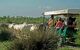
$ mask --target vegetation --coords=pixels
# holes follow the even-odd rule
[[[49,33],[49,32],[48,33],[44,33],[44,32],[38,32],[38,31],[35,31],[35,32],[26,32],[23,35],[26,35],[26,36],[20,36],[22,38],[16,39],[16,40],[15,39],[13,45],[9,48],[9,50],[56,50],[57,49],[57,36],[54,34],[53,33]],[[27,35],[26,34],[27,34]],[[24,38],[25,37],[25,38]]]
[[[49,32],[49,30],[47,33],[43,31],[42,32],[40,31],[31,32],[26,30],[20,31],[22,32],[11,29],[3,28],[2,27],[1,32],[0,41],[1,39],[0,44],[1,44],[0,47],[1,50],[56,50],[57,48],[57,41],[58,38],[55,33],[54,35],[53,32]],[[14,34],[16,36],[11,36]],[[13,31],[14,31],[14,32],[13,33]],[[15,37],[16,37],[16,38],[15,39]],[[13,38],[14,38],[14,39],[13,40]],[[11,40],[10,41],[10,39],[11,39]]]
[[[13,15],[13,17],[7,16],[2,16],[4,17],[0,17],[0,23],[24,23],[22,22],[31,23],[42,23],[43,21],[43,17],[36,17],[38,18],[28,17],[18,16],[14,17]],[[47,19],[48,18],[44,19],[47,20]]]
[[[39,32],[41,31],[30,32],[28,29],[27,32],[25,28],[24,30],[20,32],[21,31],[12,30],[14,29],[8,29],[5,25],[1,25],[3,26],[0,26],[0,50],[56,50],[57,48],[57,44],[58,38],[55,33],[51,32],[47,30],[47,32]],[[6,16],[2,16],[4,17],[0,17],[0,23],[24,23],[22,22],[31,23],[42,23],[43,21],[43,17],[31,18],[33,17],[24,17],[20,16],[14,17]],[[74,48],[70,46],[64,46],[66,47],[61,47],[57,49],[60,50],[80,50],[80,46],[74,47]],[[80,31],[79,29],[78,31],[78,35],[76,40],[76,44],[80,45]],[[77,21],[76,19],[77,23],[77,27],[80,29],[80,17],[77,17]],[[44,20],[46,21],[49,19],[47,18]]]

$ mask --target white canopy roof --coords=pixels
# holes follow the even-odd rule
[[[44,12],[44,15],[53,15],[64,14],[80,14],[80,9],[63,9],[65,10],[60,10],[54,11]]]

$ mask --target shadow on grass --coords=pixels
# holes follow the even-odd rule
[[[1,30],[0,33],[0,40],[1,42],[9,40],[12,40],[13,38],[13,37],[12,33],[6,30]]]

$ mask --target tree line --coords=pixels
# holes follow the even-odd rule
[[[47,22],[48,18],[45,18],[45,19],[42,17],[34,17],[36,18],[32,17],[30,17],[24,16],[26,17],[20,16],[15,16],[17,17],[13,16],[14,17],[8,16],[2,16],[4,17],[0,17],[0,23],[15,23],[19,24],[24,22],[29,23],[42,23],[44,19],[45,22],[46,20]]]

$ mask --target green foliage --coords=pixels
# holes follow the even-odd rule
[[[48,50],[46,49],[51,50],[52,50],[56,49],[57,45],[56,43],[57,41],[57,37],[52,33],[48,31],[46,33],[42,32],[34,31],[36,32],[31,32],[24,30],[21,32],[17,32],[13,30],[6,28],[4,28],[6,27],[2,25],[3,28],[0,27],[0,39],[4,40],[3,41],[3,43],[1,40],[0,45],[0,50],[7,50],[7,47],[5,46],[8,46],[10,50],[22,50],[20,49],[25,50],[38,50],[40,46],[43,46],[39,49],[44,50]],[[22,22],[31,23],[42,23],[43,21],[43,17],[39,17],[35,18],[31,17],[24,17],[20,16],[14,17],[6,16],[2,16],[4,17],[0,17],[0,23],[24,23]],[[80,16],[78,16],[76,22],[77,20],[77,27],[79,28],[78,35],[77,40],[76,38],[76,43],[79,44],[80,44]],[[57,48],[60,50],[76,50],[78,49],[77,48],[73,48],[72,46],[72,48],[65,46],[67,47]],[[20,38],[14,40],[14,42],[9,41],[9,39],[12,39],[10,38],[14,39],[13,38],[12,35],[9,34],[14,34],[12,33],[17,34],[15,36]],[[49,20],[47,18],[46,17],[45,21]],[[79,50],[80,50],[80,49],[79,47],[78,50]]]
[[[26,17],[18,16],[14,17],[13,15],[13,17],[7,16],[2,16],[4,17],[0,17],[0,23],[19,23],[17,24],[25,22],[28,23],[42,23],[43,21],[43,17],[39,17],[35,18],[31,17]],[[47,17],[45,20],[47,21]]]
[[[8,50],[8,48],[12,45],[12,41],[2,41],[4,42],[0,42],[0,50]]]

